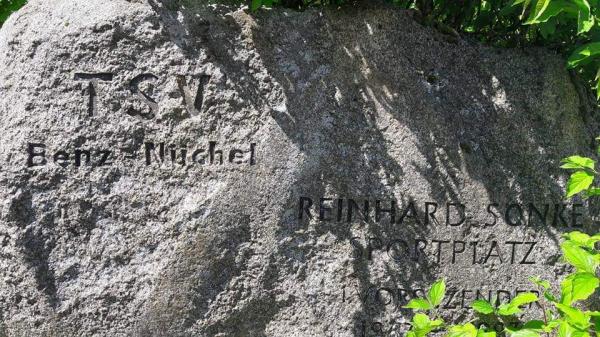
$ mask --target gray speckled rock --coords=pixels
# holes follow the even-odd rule
[[[441,311],[448,320],[462,320],[469,311],[461,308],[478,296],[507,298],[519,291],[532,289],[526,277],[537,274],[555,282],[567,271],[557,261],[559,233],[581,226],[588,231],[598,230],[585,205],[561,204],[565,175],[557,169],[559,159],[570,153],[590,153],[598,123],[583,106],[561,58],[543,50],[497,50],[464,40],[455,40],[414,22],[410,13],[385,7],[297,12],[271,9],[254,15],[227,6],[180,8],[172,3],[113,0],[33,0],[4,25],[0,38],[0,336],[401,336],[408,314],[399,307],[441,275],[447,278],[451,295]]]

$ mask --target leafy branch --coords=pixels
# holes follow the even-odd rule
[[[600,252],[595,248],[600,239],[600,234],[590,235],[576,231],[564,235],[561,249],[564,261],[572,266],[574,271],[560,283],[560,296],[553,293],[549,282],[536,277],[530,279],[532,283],[539,287],[544,296],[541,300],[536,293],[528,292],[519,294],[507,303],[496,306],[494,300],[476,299],[470,307],[480,316],[480,322],[497,321],[504,323],[505,329],[501,332],[508,337],[538,337],[542,334],[564,337],[583,337],[600,336],[600,312],[580,309],[577,302],[586,300],[595,293],[600,284],[600,279],[596,276],[600,263]],[[419,298],[411,300],[406,307],[414,310],[430,312],[435,319],[419,311],[414,316],[407,337],[424,337],[434,330],[444,328],[444,321],[437,316],[436,309],[442,301],[445,293],[445,280],[439,280],[430,288],[427,298]],[[482,323],[478,329],[472,321],[462,324],[452,325],[446,328],[446,337],[496,337],[497,332],[487,329]],[[543,318],[521,322],[516,316],[522,314],[525,306],[537,302],[543,310]]]

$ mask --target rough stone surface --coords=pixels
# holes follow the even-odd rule
[[[503,218],[493,222],[488,205],[499,215],[513,203],[540,205],[561,203],[566,175],[557,168],[560,158],[572,153],[590,154],[598,123],[583,106],[561,58],[545,50],[500,50],[444,35],[415,21],[410,12],[383,7],[295,11],[269,10],[253,15],[233,7],[205,5],[191,8],[155,1],[30,0],[0,31],[0,335],[15,336],[364,336],[399,336],[406,328],[407,312],[399,308],[413,292],[444,276],[457,295],[442,313],[448,320],[462,320],[469,314],[459,307],[471,301],[477,292],[530,290],[527,276],[539,275],[555,282],[567,271],[557,262],[559,233],[572,229],[571,225],[510,226]],[[352,198],[361,207],[369,199],[371,218],[337,221],[337,202],[325,200],[324,216],[334,220],[319,220],[319,198]],[[447,203],[464,203],[468,220],[458,226],[446,225]],[[312,198],[312,218],[299,220],[300,197]],[[397,201],[396,223],[391,224],[389,213],[374,214],[377,199],[382,209]],[[513,261],[509,241],[537,242],[525,264],[520,264],[529,245],[517,244]],[[224,154],[223,166],[206,157],[210,141]],[[425,224],[425,202],[438,203],[436,220]],[[399,219],[412,201],[419,217]],[[105,73],[93,88],[83,73]],[[599,230],[588,215],[583,216],[584,231]],[[158,162],[159,143],[165,142],[165,162]],[[145,154],[148,142],[156,144],[148,165]],[[28,166],[29,151],[45,153],[46,164],[38,154]],[[206,150],[195,158],[206,163],[190,163],[195,148]],[[181,148],[187,148],[186,166],[180,164]],[[170,144],[178,150],[175,164],[170,159]],[[476,265],[472,259],[472,247],[477,246]],[[571,205],[564,215],[569,224]],[[93,164],[86,163],[88,149]]]

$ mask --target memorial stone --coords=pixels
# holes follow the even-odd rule
[[[253,13],[235,6],[152,0],[32,0],[0,30],[0,336],[404,336],[411,313],[402,307],[439,278],[445,278],[449,289],[440,311],[449,322],[471,318],[470,303],[477,298],[506,301],[521,292],[536,290],[527,278],[538,275],[556,284],[568,271],[560,262],[560,234],[572,230],[599,232],[593,200],[564,200],[566,174],[559,169],[559,160],[567,155],[592,153],[599,126],[589,101],[565,69],[563,58],[546,49],[498,49],[446,34],[417,22],[414,12],[396,9],[379,3],[301,11],[274,9]]]

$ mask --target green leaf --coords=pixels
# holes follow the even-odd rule
[[[520,306],[537,301],[538,297],[536,294],[529,292],[525,293],[522,293],[516,296],[510,303],[504,304],[499,307],[497,311],[498,315],[505,316],[511,316],[517,314],[521,312]]]
[[[596,56],[596,55],[600,54],[600,42],[593,42],[585,45],[575,50],[570,56],[568,60],[568,67],[573,68],[577,66],[586,64],[590,62],[592,57]]]
[[[478,331],[476,327],[471,323],[467,323],[463,325],[455,325],[450,327],[447,337],[477,337],[478,333]]]
[[[591,10],[590,5],[587,0],[572,0],[578,8],[578,35],[589,31],[594,25],[594,18],[591,14]]]
[[[27,0],[13,0],[9,1],[0,1],[0,26],[12,13],[16,11],[24,5],[26,4]]]
[[[567,277],[561,284],[561,303],[567,305],[571,305],[572,302],[586,299],[594,293],[596,289],[600,284],[600,280],[593,274],[589,273],[576,273]]]
[[[597,196],[600,195],[600,188],[590,187],[585,193],[587,197]],[[600,96],[597,98],[600,99]]]
[[[565,314],[568,321],[569,325],[579,329],[587,329],[590,325],[590,315],[587,314],[576,308],[571,307],[560,303],[554,303],[555,306]]]
[[[521,312],[521,310],[519,307],[509,304],[503,304],[498,308],[497,313],[498,315],[505,316],[511,316],[517,314]]]
[[[261,0],[252,0],[251,5],[251,11],[255,11],[259,9],[263,4],[263,1]]]
[[[591,253],[580,247],[574,243],[570,241],[566,241],[561,244],[561,250],[562,248],[564,259],[576,268],[578,272],[581,272],[594,274],[599,264],[598,258]]]
[[[588,188],[592,184],[594,179],[594,175],[586,171],[577,171],[571,175],[567,184],[567,199],[582,191]]]
[[[561,337],[572,337],[574,332],[575,332],[575,329],[569,325],[566,321],[560,321],[560,325],[558,331],[558,336]]]
[[[563,236],[566,238],[577,243],[583,244],[587,244],[587,243],[591,238],[591,236],[585,233],[583,233],[579,231],[573,231],[568,233],[567,233]]]
[[[542,36],[546,39],[550,38],[550,37],[556,33],[557,21],[555,17],[554,17],[545,22],[539,23],[538,26],[540,32]]]
[[[561,168],[568,169],[583,169],[588,168],[592,170],[594,170],[595,166],[595,161],[590,158],[586,157],[578,156],[571,156],[561,160],[562,163],[564,163],[561,167]]]
[[[544,294],[543,293],[545,299],[551,302],[557,302],[557,300],[555,296],[549,291],[545,291]]]
[[[571,5],[569,2],[561,0],[547,1],[543,0],[539,0],[538,3],[542,3],[542,8],[540,13],[539,11],[533,19],[530,15],[530,19],[523,24],[527,24],[526,25],[543,23],[556,16],[562,12],[568,10]],[[535,7],[537,8],[537,3]]]
[[[560,325],[558,331],[558,336],[561,337],[590,337],[590,336],[589,332],[584,329],[580,329],[571,325],[569,321],[565,320],[561,321],[560,320]]]
[[[437,320],[432,320],[430,325],[431,325],[432,328],[437,328],[443,325],[444,323],[444,321],[440,319],[435,319]]]
[[[554,329],[560,325],[560,321],[558,320],[550,320],[543,328],[544,332],[549,333],[553,331]]]
[[[600,316],[595,316],[591,318],[594,323],[594,331],[596,332],[596,336],[600,336]]]
[[[529,280],[533,283],[545,289],[545,290],[549,289],[551,285],[550,284],[548,281],[543,280],[538,277],[530,277]]]
[[[589,235],[578,231],[575,231],[564,234],[563,237],[577,245],[581,247],[593,248],[594,241],[593,243],[592,241],[592,237]]]
[[[495,331],[486,331],[481,327],[477,332],[477,337],[496,337],[496,335],[497,335]]]
[[[494,312],[494,308],[493,307],[489,302],[485,300],[480,299],[473,302],[472,305],[473,310],[474,310],[479,313],[484,314],[490,314]]]
[[[534,302],[538,300],[538,296],[534,293],[528,292],[524,292],[526,293],[521,293],[516,296],[510,303],[510,305],[518,307],[523,305],[526,304]]]
[[[564,238],[576,245],[583,248],[592,250],[597,242],[600,242],[600,235],[596,235],[592,236],[588,235],[588,234],[577,231],[573,231],[563,235]]]
[[[538,320],[533,320],[526,322],[523,326],[524,329],[529,329],[537,331],[542,331],[545,325],[544,321]]]
[[[505,330],[509,336],[514,337],[540,337],[539,332],[536,331],[532,329],[522,329],[506,328]]]
[[[421,329],[425,328],[429,326],[431,322],[428,316],[422,313],[418,313],[414,315],[413,320],[413,326],[417,329]]]
[[[422,313],[417,313],[413,318],[412,325],[413,329],[412,329],[417,337],[422,337],[426,336],[430,332],[434,330],[434,329],[443,325],[443,321],[438,319],[433,321],[426,315]]]
[[[417,311],[420,310],[429,310],[433,309],[432,305],[427,300],[420,298],[415,298],[417,299],[412,299],[408,304],[403,307],[405,308],[412,309]]]
[[[501,10],[499,13],[500,16],[505,16],[510,14],[516,10],[518,4],[524,4],[524,6],[527,6],[528,0],[515,0],[503,8]]]
[[[529,18],[525,24],[529,24],[534,23],[536,22],[539,16],[541,16],[550,4],[552,0],[537,0],[537,1],[534,8],[529,17]]]
[[[596,333],[596,336],[600,336],[600,315],[596,316],[594,316],[593,315],[592,320],[594,324],[594,329]]]
[[[527,1],[525,0],[514,0],[507,6],[515,6],[519,4],[525,3]]]
[[[444,280],[440,279],[433,284],[429,290],[428,294],[428,298],[430,302],[433,307],[437,307],[442,301],[445,295],[446,290],[446,286]]]

